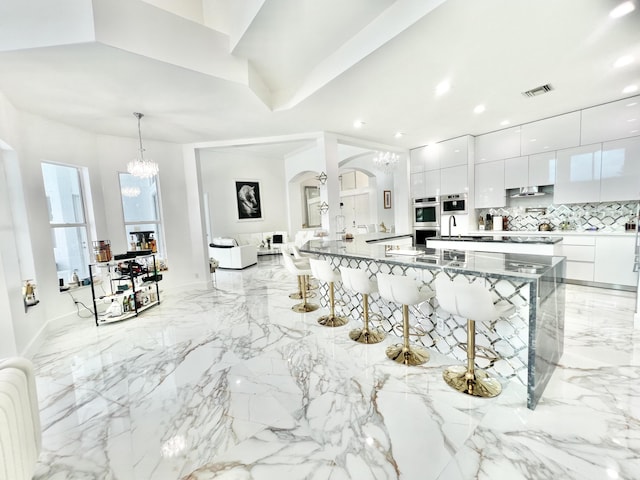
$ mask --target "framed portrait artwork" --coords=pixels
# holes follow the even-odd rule
[[[384,209],[390,209],[391,207],[391,191],[389,190],[384,190],[383,193],[383,203]]]
[[[260,191],[260,185],[258,181],[235,181],[235,189],[238,213],[239,220],[260,219],[262,218],[262,211]]]

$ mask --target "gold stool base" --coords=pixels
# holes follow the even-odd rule
[[[301,303],[295,305],[291,307],[292,310],[298,313],[306,313],[311,312],[316,310],[320,307],[319,306],[315,304],[305,303]]]
[[[303,296],[300,292],[296,292],[288,295],[289,298],[292,299],[296,300],[300,300],[304,297]],[[317,295],[313,292],[309,292],[306,294],[306,298],[313,298]]]
[[[362,329],[357,329],[350,331],[349,336],[351,339],[359,343],[369,344],[373,344],[381,342],[386,337],[386,333],[381,330],[377,329],[369,329],[369,331]]]
[[[329,327],[337,327],[346,325],[348,322],[348,318],[332,315],[323,315],[318,320],[318,324]]]
[[[467,380],[467,367],[462,365],[455,365],[447,368],[443,373],[443,378],[448,385],[458,391],[473,396],[487,398],[491,398],[500,394],[502,390],[502,386],[496,379],[489,377],[487,373],[483,370],[475,369],[475,378]]]
[[[398,363],[410,366],[420,365],[426,363],[430,358],[429,352],[423,347],[412,345],[407,348],[405,348],[403,344],[396,344],[388,347],[386,350],[386,354],[388,358]]]

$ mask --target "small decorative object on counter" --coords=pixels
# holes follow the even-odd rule
[[[502,219],[503,225],[503,229],[504,231],[508,230],[508,218],[507,216],[503,216]]]
[[[26,307],[35,305],[40,302],[36,298],[35,291],[36,287],[32,280],[24,280],[22,291],[25,308],[26,311]]]
[[[96,261],[100,263],[107,262],[111,261],[112,257],[110,245],[110,240],[100,240],[93,242],[94,253]]]
[[[478,225],[478,229],[481,230],[485,230],[485,226],[483,216],[482,218],[482,214],[479,218]]]
[[[381,224],[379,226],[380,232],[385,233],[389,230],[387,228],[384,223],[385,222],[381,222]]]
[[[71,284],[74,286],[80,286],[80,282],[77,270],[74,270],[72,275]]]
[[[626,223],[625,224],[625,231],[635,231],[636,229],[636,221],[635,217],[631,217],[629,221]]]
[[[487,230],[491,230],[492,222],[492,215],[489,213],[487,213],[486,216],[485,225],[485,229]]]

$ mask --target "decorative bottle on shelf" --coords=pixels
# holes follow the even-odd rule
[[[484,219],[483,219],[482,215],[480,215],[478,223],[478,229],[482,231],[483,230],[485,229]]]

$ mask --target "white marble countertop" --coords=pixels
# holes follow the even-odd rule
[[[499,230],[470,230],[466,235],[497,235],[532,236],[583,236],[587,235],[594,236],[627,236],[631,237],[635,236],[636,232],[635,230],[629,231],[602,231],[604,230],[594,231],[563,230],[541,231],[535,231]]]

